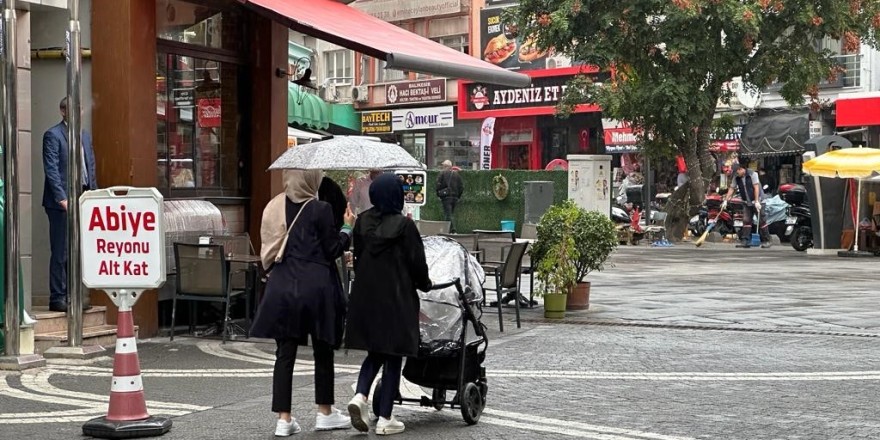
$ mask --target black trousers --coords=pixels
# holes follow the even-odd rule
[[[753,218],[756,214],[757,211],[753,205],[745,204],[743,207],[743,226],[741,232],[741,240],[745,242],[750,241],[753,228]],[[768,226],[762,214],[760,215],[758,228],[761,242],[766,244],[770,239]]]
[[[387,419],[391,417],[394,401],[399,392],[402,369],[402,357],[369,352],[362,365],[359,375],[357,386],[357,392],[365,396],[369,396],[370,388],[381,368],[382,371],[382,387],[380,391],[379,416]]]
[[[293,374],[298,345],[302,341],[295,339],[278,339],[273,376],[273,389],[272,412],[291,412],[292,401]],[[315,403],[319,405],[334,405],[334,353],[332,345],[313,339],[312,343],[315,361]]]
[[[450,222],[449,231],[451,233],[455,233],[454,220],[454,213],[458,200],[457,198],[451,197],[447,197],[442,199],[442,207],[444,216],[444,220]]]

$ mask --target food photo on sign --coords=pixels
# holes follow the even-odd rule
[[[539,49],[534,38],[522,34],[516,26],[505,22],[503,16],[503,8],[482,9],[480,26],[482,41],[484,45],[482,52],[482,60],[512,70],[535,70],[547,68],[547,58],[551,51]]]
[[[423,206],[426,202],[426,182],[427,176],[424,171],[396,171],[395,173],[400,180],[404,193],[404,202],[409,205]]]

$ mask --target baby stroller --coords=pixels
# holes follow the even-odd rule
[[[432,389],[432,395],[419,398],[402,398],[399,393],[396,399],[397,404],[412,403],[440,410],[447,405],[454,409],[459,408],[465,422],[470,425],[477,423],[485,406],[488,388],[485,369],[482,365],[488,344],[484,326],[480,321],[481,312],[479,305],[483,298],[482,284],[485,278],[484,272],[477,261],[459,243],[446,237],[430,236],[423,239],[431,279],[437,282],[441,280],[452,280],[447,282],[435,284],[430,292],[420,292],[420,346],[418,358],[407,358],[403,373],[405,379],[421,387]],[[378,385],[373,400],[373,412],[378,415],[380,399],[378,393],[382,386]],[[455,391],[455,397],[447,400],[447,391]]]

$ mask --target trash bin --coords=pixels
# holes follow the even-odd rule
[[[500,221],[501,229],[503,231],[515,232],[516,224],[517,223],[513,220],[504,220]]]

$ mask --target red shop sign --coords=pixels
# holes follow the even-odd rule
[[[198,100],[198,118],[199,126],[203,128],[213,128],[221,126],[221,98],[204,98]]]

